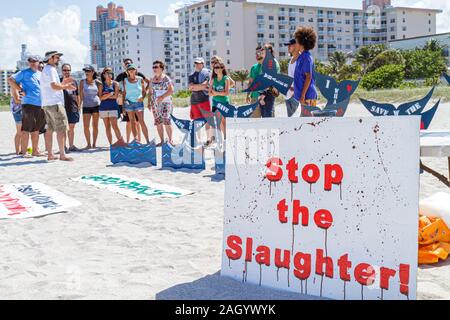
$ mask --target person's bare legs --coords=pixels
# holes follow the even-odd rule
[[[132,132],[131,122],[129,120],[126,124],[126,136],[128,145],[130,143],[130,139]]]
[[[93,119],[93,143],[92,147],[95,148],[97,147],[98,132],[99,120],[99,113],[94,113],[92,117]]]
[[[63,161],[73,161],[73,159],[69,157],[66,156],[65,151],[66,136],[67,132],[65,131],[60,131],[58,132],[57,133],[57,142],[59,147],[60,155],[60,160]]]
[[[103,120],[105,127],[107,138],[110,145],[112,145],[112,138],[111,125],[110,118],[103,118]]]
[[[114,146],[124,146],[126,145],[121,133],[118,123],[118,119],[116,118],[110,118],[110,122],[111,126],[115,133],[116,137],[118,141],[117,142]]]
[[[127,112],[130,120],[130,125],[131,129],[134,139],[138,142],[140,142],[140,139],[137,138],[137,134],[136,121],[136,113],[134,112]]]
[[[24,151],[20,148],[22,148],[21,144],[22,136],[22,123],[16,123],[16,134],[14,140],[15,145],[16,155],[23,154],[24,154]],[[26,153],[26,150],[25,151]]]
[[[43,155],[39,150],[39,131],[37,131],[31,133],[31,140],[33,152],[32,151],[32,156],[43,156]]]
[[[141,125],[142,132],[146,140],[146,141],[148,145],[150,143],[148,129],[145,123],[144,118],[144,111],[139,111],[138,110],[137,115],[139,121],[140,127]]]
[[[157,125],[156,126],[156,127],[158,134],[160,138],[160,143],[156,145],[158,146],[156,147],[162,146],[164,143],[164,129],[163,124],[159,124]]]
[[[26,155],[28,151],[28,145],[30,134],[29,132],[22,131],[21,136],[21,146],[23,154]]]
[[[172,145],[173,145],[173,130],[171,125],[170,124],[168,125],[164,125],[166,133],[167,133],[168,138],[168,142]]]
[[[45,135],[47,151],[48,151],[48,161],[58,160],[57,159],[53,153],[53,131],[49,129],[47,129],[46,135]]]
[[[69,148],[72,148],[74,145],[75,127],[75,124],[69,124],[68,138],[69,144]]]
[[[92,116],[91,114],[84,114],[83,117],[83,121],[85,140],[86,138],[87,146],[86,145],[85,149],[91,149],[92,147],[91,143],[90,130],[90,124]]]
[[[137,121],[136,120],[135,125],[137,133],[137,137],[139,141],[142,141],[142,130],[139,122]]]

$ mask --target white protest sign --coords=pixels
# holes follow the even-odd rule
[[[44,184],[40,183],[32,183],[28,184],[8,184],[6,185],[0,184],[0,219],[18,219],[35,218],[67,211],[69,208],[81,205],[80,202],[67,196],[60,192],[55,190]]]
[[[241,281],[299,293],[336,299],[416,299],[419,178],[419,117],[381,117],[376,118],[292,118],[263,120],[231,119],[227,122],[227,155],[222,275]]]
[[[116,175],[103,174],[99,175],[88,175],[73,179],[71,180],[94,186],[101,189],[106,189],[112,192],[118,193],[128,197],[140,200],[151,200],[157,198],[178,198],[195,193],[193,192],[171,186],[155,183],[149,180],[129,178],[124,176]]]

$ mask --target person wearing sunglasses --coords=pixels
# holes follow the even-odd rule
[[[41,89],[40,83],[41,79],[41,73],[39,70],[40,57],[33,55],[28,57],[29,68],[22,70],[8,78],[8,82],[15,97],[19,97],[22,90],[23,96],[21,100],[22,108],[21,107],[22,114],[21,141],[21,154],[25,157],[41,157],[45,155],[39,151],[39,132],[46,124],[45,114],[42,108]],[[32,150],[32,154],[28,155],[27,153],[30,136],[31,136]]]
[[[117,140],[116,146],[124,146],[126,145],[122,137],[120,129],[118,125],[119,107],[117,100],[119,93],[119,84],[114,80],[114,75],[111,68],[105,67],[101,74],[101,83],[99,86],[99,95],[101,102],[99,109],[100,116],[104,123],[107,137],[108,141],[111,146],[113,145],[112,129],[113,129]]]
[[[74,145],[75,129],[76,124],[80,122],[80,103],[80,99],[78,91],[78,85],[77,81],[72,78],[71,73],[72,68],[70,64],[66,63],[62,65],[62,69],[63,77],[61,81],[68,78],[72,79],[72,84],[77,89],[73,90],[63,90],[64,96],[65,108],[68,120],[69,125],[68,136],[68,142],[69,146],[67,152],[78,152],[82,151]]]
[[[85,73],[86,78],[80,81],[79,91],[82,110],[83,110],[83,117],[84,133],[87,145],[84,149],[87,150],[97,147],[99,116],[99,106],[101,102],[98,94],[100,82],[97,79],[97,74],[93,66],[88,66],[83,69]],[[91,141],[91,119],[92,123],[93,135]]]
[[[133,131],[131,127],[131,123],[128,115],[126,111],[124,110],[123,91],[122,85],[124,80],[127,78],[127,69],[129,65],[133,64],[133,60],[130,58],[124,58],[123,61],[124,68],[125,71],[121,73],[116,77],[115,81],[119,83],[120,87],[120,91],[118,101],[120,114],[122,122],[126,122],[126,131],[127,143],[130,143],[130,138]],[[140,127],[138,119],[136,114],[136,120],[134,123],[137,136],[133,138],[141,141],[141,133],[142,131]],[[137,75],[142,78],[143,78],[146,83],[148,89],[149,81],[147,77],[142,73],[138,71]]]
[[[141,128],[147,144],[150,144],[148,129],[144,119],[144,101],[146,96],[147,90],[145,83],[145,80],[137,75],[137,68],[132,64],[128,65],[127,72],[127,76],[123,83],[123,95],[125,111],[126,111],[129,117],[134,137],[137,137],[137,131],[135,123],[137,118]],[[141,140],[136,139],[138,143]]]
[[[172,95],[174,91],[173,81],[164,73],[165,69],[165,65],[162,61],[158,61],[153,62],[153,69],[154,75],[150,83],[151,98],[149,100],[149,108],[153,113],[156,128],[161,141],[156,147],[162,146],[165,142],[164,137],[164,133],[167,132],[168,142],[169,144],[173,145],[172,135],[171,116],[173,109]]]
[[[213,65],[213,69],[212,78],[210,84],[209,94],[212,98],[212,112],[214,113],[216,112],[218,103],[226,104],[230,103],[230,99],[229,94],[231,86],[231,80],[228,74],[225,64],[222,62],[218,61]],[[220,124],[220,129],[222,133],[225,133],[224,126],[225,124],[224,121]]]

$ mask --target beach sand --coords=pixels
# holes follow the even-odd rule
[[[0,299],[233,299],[237,300],[260,299],[318,299],[239,283],[219,276],[221,265],[224,195],[224,181],[217,180],[212,170],[213,164],[212,152],[207,152],[207,170],[199,173],[168,170],[143,166],[111,166],[107,149],[74,154],[75,163],[48,163],[41,159],[21,159],[12,154],[13,148],[12,141],[15,129],[12,116],[9,112],[0,112],[0,183],[19,183],[42,182],[82,202],[82,206],[72,209],[68,212],[36,219],[19,221],[6,220],[0,222],[0,271]],[[119,174],[133,178],[149,179],[155,182],[195,191],[194,195],[176,199],[164,199],[144,202],[68,180],[83,175],[103,173]],[[450,260],[434,266],[419,268],[418,299],[450,299]],[[421,176],[421,199],[439,191],[446,191],[446,187],[433,177],[426,174]],[[431,129],[450,129],[450,104],[442,105]],[[447,173],[447,159],[425,159],[425,163]],[[359,105],[351,105],[347,116],[369,116],[368,112]],[[76,146],[85,147],[82,126],[78,125],[76,133]],[[182,119],[188,119],[189,109],[177,108],[173,115]],[[107,143],[102,122],[100,125],[99,146],[106,147]],[[151,117],[147,111],[146,118],[153,138],[155,134]],[[277,108],[277,116],[285,116],[285,108],[281,106]],[[176,140],[181,139],[181,135],[176,128]]]

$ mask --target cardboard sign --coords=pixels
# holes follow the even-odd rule
[[[419,180],[419,117],[384,117],[380,118],[292,118],[249,121],[238,119],[228,121],[227,138],[227,154],[222,275],[240,281],[299,293],[336,299],[416,299]]]
[[[100,189],[105,189],[134,199],[143,200],[150,200],[158,198],[177,198],[192,194],[193,192],[171,186],[155,183],[149,180],[137,179],[129,178],[124,176],[103,174],[104,175],[90,175],[72,179],[74,181],[94,186]]]
[[[73,207],[81,205],[80,202],[65,195],[41,183],[31,183],[29,184],[16,184],[0,185],[0,219],[22,219],[42,217],[48,215],[64,212]]]
[[[360,99],[362,103],[371,114],[375,116],[393,116],[412,115],[416,115],[421,114],[423,110],[432,97],[435,88],[433,87],[431,91],[422,99],[415,101],[402,104],[397,108],[393,105],[388,103],[379,103],[363,99]]]
[[[294,79],[286,75],[282,74],[277,71],[275,59],[269,50],[265,49],[266,53],[265,58],[262,65],[262,73],[258,76],[256,78],[248,89],[243,91],[246,92],[262,91],[270,87],[275,87],[278,91],[284,95],[287,95],[290,88],[291,88]]]
[[[144,145],[134,141],[126,147],[111,147],[110,152],[111,161],[113,164],[122,163],[138,164],[143,163],[150,163],[154,166],[157,166],[156,147],[154,141],[150,144]]]
[[[350,80],[345,80],[338,83],[335,79],[329,76],[316,72],[314,72],[316,85],[319,89],[322,94],[328,101],[327,105],[335,105],[347,100],[349,100],[359,85],[360,80],[356,81]]]
[[[434,117],[439,106],[441,100],[439,100],[431,109],[421,114],[421,130],[428,130]]]
[[[344,101],[343,101],[336,104],[326,105],[324,109],[323,110],[318,107],[302,105],[301,108],[301,116],[304,117],[325,116],[330,117],[343,117],[345,114],[350,101],[349,99]]]

